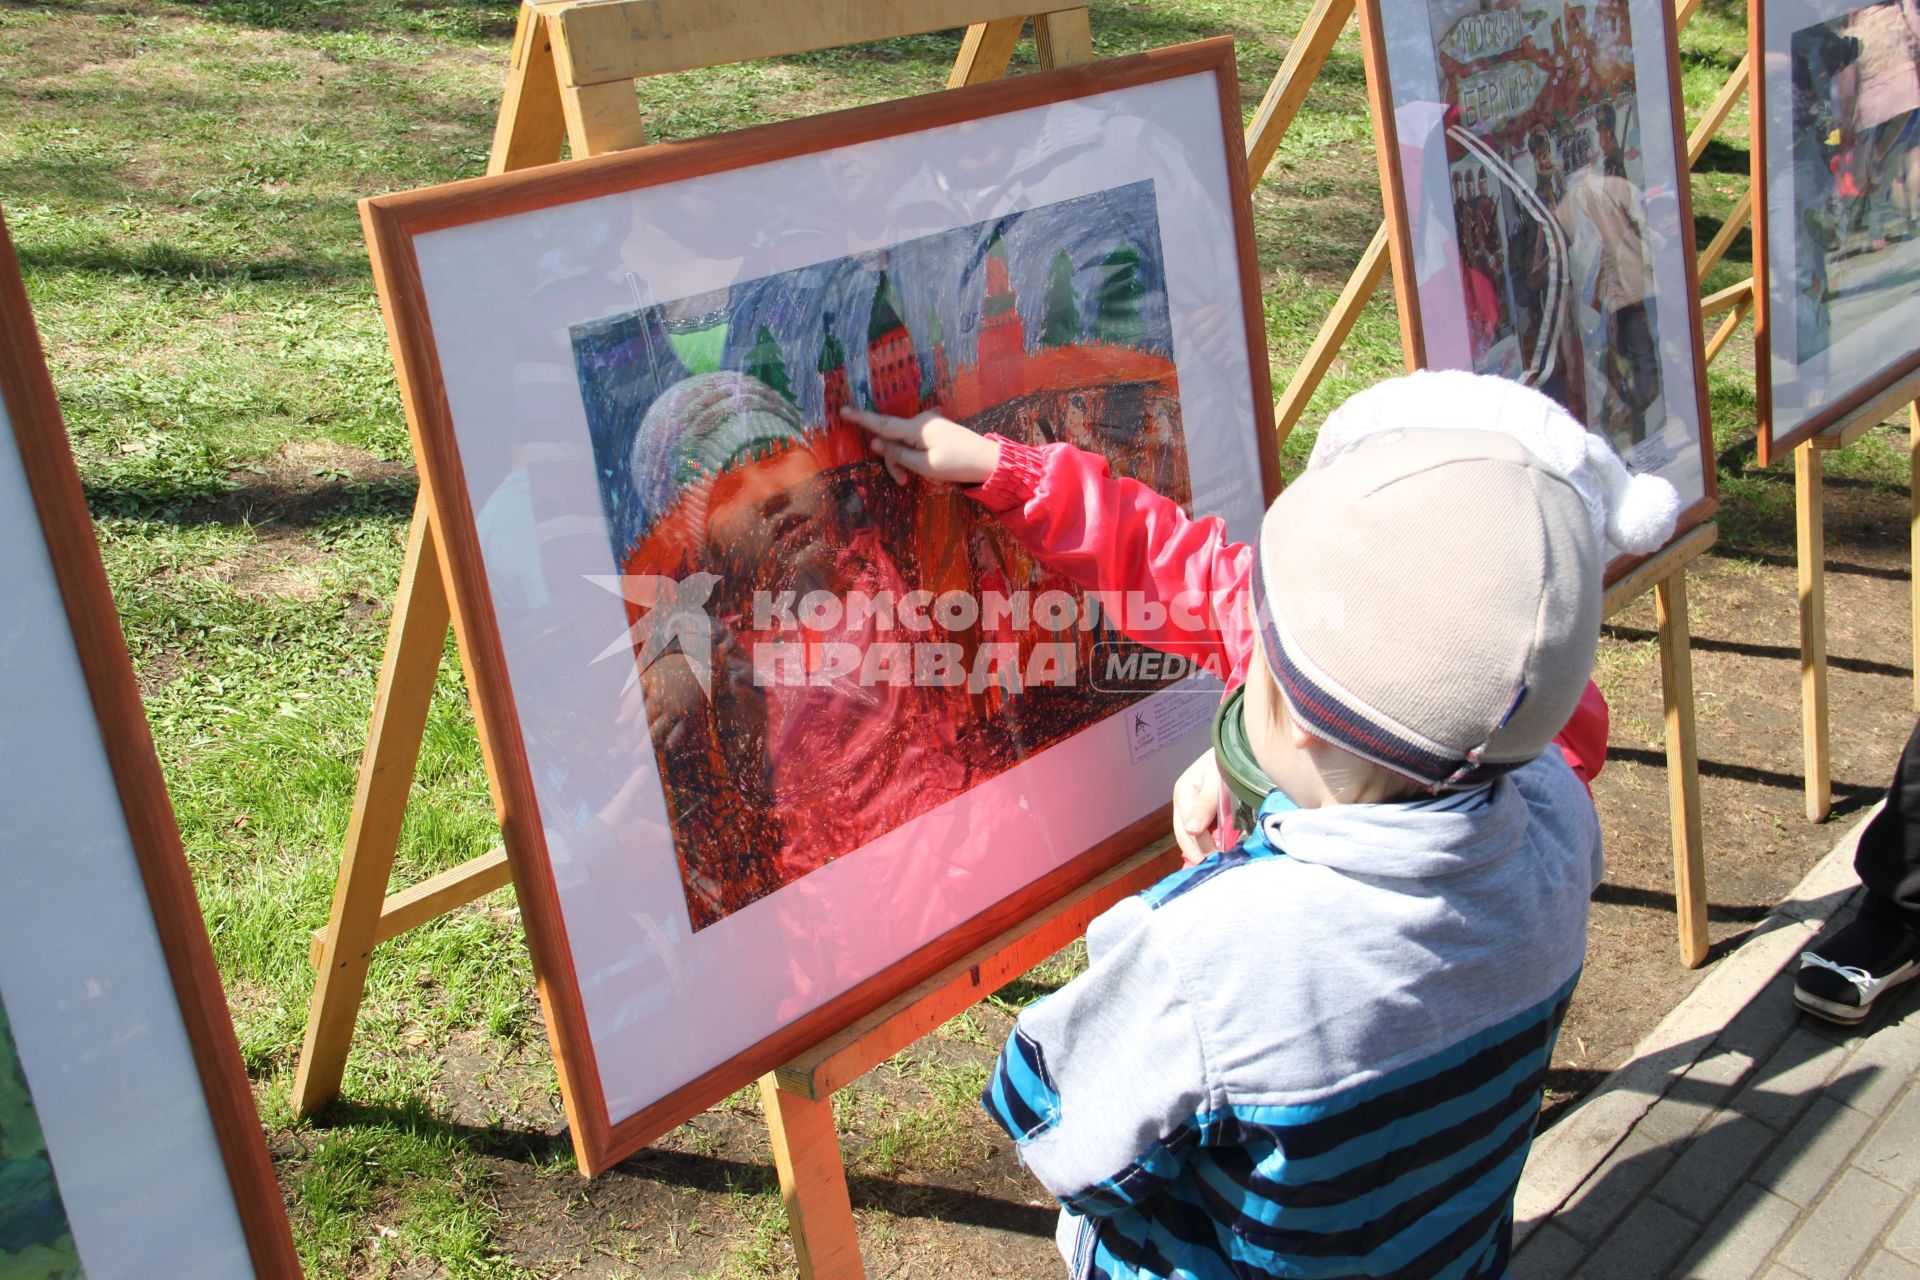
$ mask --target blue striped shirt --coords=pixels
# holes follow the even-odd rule
[[[1468,794],[1366,815],[1285,816],[1233,850],[1183,870],[1095,924],[1089,974],[1023,1013],[982,1098],[1065,1208],[1060,1242],[1076,1277],[1414,1277],[1457,1280],[1506,1274],[1514,1191],[1529,1148],[1552,1047],[1578,975],[1587,897],[1598,874],[1597,825],[1531,820],[1538,800],[1571,801],[1565,787],[1499,783]],[[1357,877],[1351,867],[1296,865],[1266,833],[1319,850],[1347,824],[1361,842],[1380,840],[1381,820],[1440,837],[1431,863],[1376,861],[1406,874]],[[1238,955],[1223,934],[1189,948],[1183,942],[1218,919],[1238,937],[1270,919],[1277,931]],[[1506,891],[1518,892],[1511,916],[1499,906]],[[1576,934],[1534,941],[1537,928]],[[1591,842],[1555,838],[1570,830],[1591,835]],[[1311,923],[1324,914],[1335,918],[1316,936]],[[1545,881],[1545,899],[1520,890]],[[1568,873],[1542,875],[1543,859]]]

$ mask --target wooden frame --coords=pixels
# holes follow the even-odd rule
[[[478,221],[673,181],[765,158],[811,153],[951,122],[1196,74],[1214,76],[1224,138],[1240,134],[1229,41],[1215,41],[1036,77],[653,149],[640,158],[620,156],[368,201],[362,207],[416,447],[426,478],[424,504],[445,558],[461,651],[473,690],[487,764],[502,817],[509,861],[526,916],[580,1163],[587,1173],[597,1171],[828,1033],[871,1010],[986,938],[1000,932],[1139,847],[1165,828],[1164,807],[1123,829],[997,905],[616,1124],[608,1114],[565,935],[558,927],[558,891],[547,863],[517,717],[499,638],[487,624],[492,608],[460,462],[451,442],[451,406],[440,374],[413,237]],[[1246,342],[1253,363],[1255,424],[1264,440],[1269,389],[1264,384],[1264,340],[1250,254],[1237,254]],[[1224,170],[1237,242],[1252,245],[1245,169],[1232,162]],[[1264,498],[1278,490],[1277,458],[1260,448]]]
[[[1360,0],[1359,11],[1377,153],[1386,208],[1386,226],[1407,367],[1426,368],[1431,362],[1416,273],[1414,230],[1400,161],[1401,141],[1389,68],[1384,0]],[[1699,457],[1704,493],[1683,508],[1675,529],[1676,540],[1711,517],[1717,509],[1717,490],[1704,359],[1700,342],[1701,321],[1691,199],[1682,158],[1690,155],[1684,132],[1684,108],[1680,97],[1675,14],[1663,4],[1660,8],[1672,153],[1681,179],[1676,189],[1680,247],[1685,252],[1685,331],[1692,355],[1693,408],[1696,416]],[[1621,556],[1608,565],[1607,583],[1618,582],[1646,559]],[[1661,304],[1669,307],[1673,300],[1661,297]]]
[[[254,1271],[259,1276],[298,1277],[299,1265],[213,957],[81,488],[4,218],[0,218],[0,388],[71,632],[158,936]]]
[[[1753,310],[1755,330],[1755,374],[1758,415],[1757,449],[1761,466],[1769,466],[1802,442],[1828,434],[1844,436],[1857,420],[1879,421],[1913,395],[1899,390],[1920,375],[1920,344],[1877,370],[1782,435],[1774,434],[1773,340],[1770,236],[1774,220],[1769,199],[1753,200],[1754,246]],[[1766,70],[1766,0],[1754,0],[1749,15],[1749,51],[1746,62],[1754,69],[1749,97],[1752,125],[1753,191],[1770,194],[1768,124],[1769,85]]]

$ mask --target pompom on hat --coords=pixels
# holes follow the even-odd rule
[[[1305,472],[1274,502],[1262,522],[1253,577],[1263,654],[1293,717],[1313,735],[1440,792],[1478,785],[1533,760],[1563,727],[1585,689],[1597,645],[1608,544],[1635,554],[1655,550],[1671,535],[1679,504],[1670,484],[1630,474],[1610,448],[1544,395],[1503,379],[1447,371],[1396,378],[1352,397],[1327,420]]]
[[[1670,538],[1681,507],[1678,493],[1668,481],[1655,476],[1634,476],[1603,437],[1586,429],[1561,406],[1542,393],[1505,379],[1453,370],[1424,371],[1382,382],[1349,398],[1332,412],[1318,436],[1308,467],[1322,465],[1372,435],[1411,428],[1488,430],[1507,434],[1576,488],[1593,519],[1595,534],[1620,552],[1642,556],[1659,549]]]

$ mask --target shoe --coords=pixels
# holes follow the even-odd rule
[[[1832,1022],[1851,1026],[1865,1020],[1874,1001],[1885,991],[1920,976],[1920,938],[1899,927],[1864,913],[1816,950],[1803,951],[1794,989],[1794,1001],[1801,1010]]]

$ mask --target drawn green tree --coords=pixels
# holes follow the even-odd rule
[[[1048,285],[1044,300],[1044,314],[1041,339],[1044,345],[1057,347],[1071,344],[1080,338],[1081,324],[1073,282],[1073,267],[1068,254],[1064,250],[1055,256],[1051,265]]]
[[[747,356],[744,372],[771,387],[790,401],[794,400],[783,356],[777,341],[767,325],[759,326],[755,342]]]
[[[1100,263],[1100,281],[1095,293],[1096,311],[1092,326],[1094,335],[1104,341],[1121,345],[1137,345],[1143,336],[1145,327],[1139,306],[1146,290],[1140,278],[1140,256],[1131,244],[1122,243]]]

